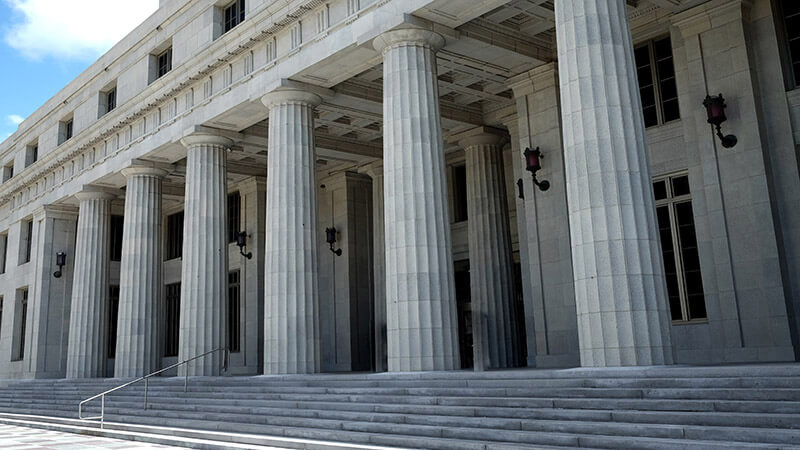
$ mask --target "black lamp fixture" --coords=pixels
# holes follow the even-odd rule
[[[717,95],[719,96],[713,96],[707,95],[703,103],[707,112],[707,122],[716,127],[716,134],[719,138],[723,147],[726,148],[733,148],[738,142],[736,135],[724,135],[721,131],[721,124],[727,120],[725,110],[727,106],[722,94]]]
[[[518,198],[520,199],[524,199],[524,184],[522,178],[519,178],[516,183],[518,188]]]
[[[242,231],[237,234],[236,239],[236,243],[240,250],[240,254],[248,259],[252,259],[252,252],[244,253],[244,249],[246,245],[246,240],[247,236],[246,232]]]
[[[326,241],[330,246],[330,250],[337,256],[341,256],[342,252],[341,248],[337,249],[334,249],[334,245],[336,241],[336,235],[337,231],[334,226],[326,229]]]
[[[524,152],[526,163],[526,170],[531,172],[534,184],[543,192],[548,190],[550,186],[549,182],[545,180],[541,181],[537,180],[536,174],[541,168],[541,160],[543,157],[539,147],[538,147],[533,150],[526,148]]]
[[[58,252],[56,255],[56,265],[58,266],[58,270],[53,274],[55,278],[60,278],[62,275],[62,269],[65,264],[66,266],[66,253],[62,252]]]

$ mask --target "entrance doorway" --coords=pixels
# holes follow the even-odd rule
[[[469,260],[461,260],[454,262],[454,270],[455,286],[457,305],[457,312],[460,356],[462,369],[474,368],[473,355],[473,343],[472,320],[471,298],[469,266]]]

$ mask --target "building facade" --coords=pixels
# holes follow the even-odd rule
[[[0,378],[134,377],[221,347],[230,350],[230,374],[446,370],[465,368],[611,366],[799,360],[800,356],[800,89],[800,7],[788,0],[233,0],[164,0],[154,14],[26,120],[0,147]],[[219,375],[224,354],[218,351],[180,370],[192,375]],[[726,104],[720,135],[710,123],[704,99],[721,94]]]

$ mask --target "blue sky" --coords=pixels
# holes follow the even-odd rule
[[[85,69],[116,42],[157,9],[159,0],[0,0],[0,141],[4,140],[17,129],[19,122],[37,109]]]

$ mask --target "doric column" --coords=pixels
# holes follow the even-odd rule
[[[465,150],[466,156],[468,222],[468,237],[470,261],[470,282],[472,306],[474,370],[511,367],[515,365],[514,328],[512,309],[513,295],[512,289],[513,283],[511,268],[511,249],[501,143],[504,139],[503,135],[480,128],[466,133],[459,139],[459,146]]]
[[[386,262],[388,361],[390,371],[451,370],[459,367],[458,336],[450,228],[446,192],[446,182],[435,52],[445,44],[441,35],[423,30],[405,29],[384,33],[375,39],[374,47],[383,54],[384,68],[383,92]]]
[[[313,108],[321,102],[321,98],[315,94],[296,89],[274,91],[261,99],[269,109],[269,130],[266,223],[264,374],[284,374],[313,373],[319,371],[319,344],[317,244],[317,205]]]
[[[118,318],[117,349],[115,360],[115,377],[140,377],[161,368],[158,337],[161,282],[161,254],[162,240],[161,191],[162,177],[166,174],[165,170],[148,167],[132,167],[121,170],[127,181],[124,217],[122,256],[120,267],[120,292]]]
[[[226,232],[227,220],[226,151],[233,144],[229,139],[211,134],[197,133],[183,138],[181,142],[187,149],[186,184],[185,189],[184,232],[181,289],[179,351],[178,360],[184,360],[226,346],[227,302],[228,241]],[[219,375],[225,352],[216,352],[179,368],[179,374],[206,376]]]
[[[372,164],[366,172],[372,179],[373,247],[373,274],[374,308],[375,318],[374,325],[375,347],[375,372],[382,372],[388,370],[387,351],[387,328],[386,305],[385,260],[384,187],[383,162],[382,160]]]
[[[664,271],[660,254],[642,111],[636,76],[631,35],[624,0],[591,1],[585,0],[560,0],[555,3],[568,205],[569,211],[581,359],[583,366],[606,366],[668,364],[672,362]]]
[[[106,309],[109,285],[109,254],[110,206],[114,195],[106,192],[86,190],[75,195],[80,202],[76,243],[66,374],[67,378],[82,378],[105,377],[106,356]]]

